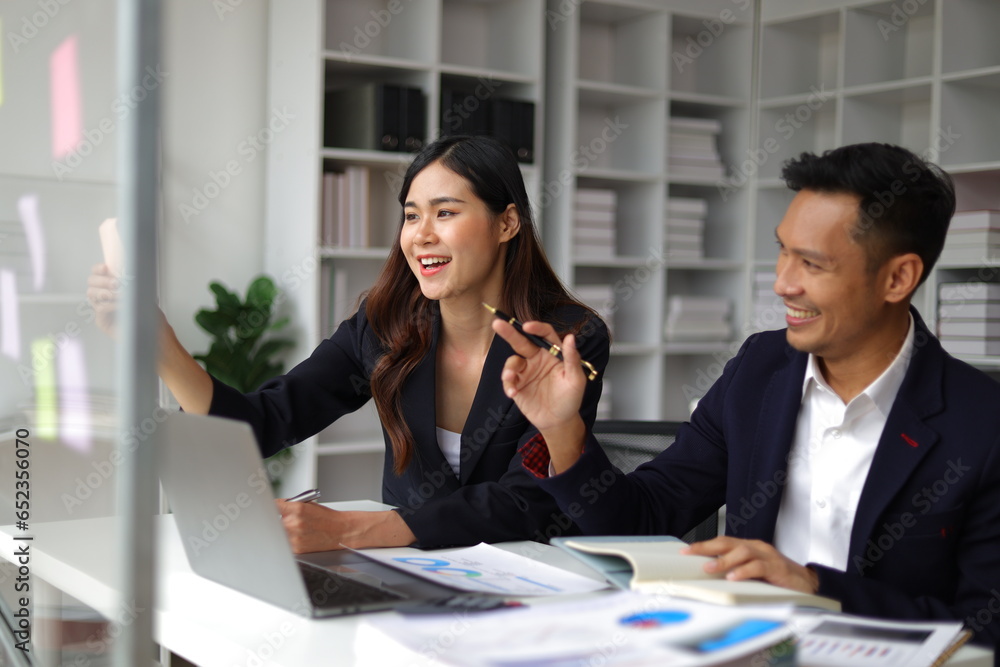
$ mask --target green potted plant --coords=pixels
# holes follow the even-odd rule
[[[193,355],[209,373],[222,382],[242,392],[253,391],[266,381],[284,372],[284,364],[280,358],[280,354],[295,344],[292,339],[267,336],[288,326],[289,319],[285,317],[273,321],[279,291],[270,277],[262,274],[251,281],[244,300],[215,280],[208,285],[216,300],[216,309],[200,309],[195,316],[195,322],[213,338],[207,353]],[[274,456],[285,463],[289,449]],[[286,465],[270,466],[266,469],[283,469]],[[276,492],[280,479],[272,479]]]

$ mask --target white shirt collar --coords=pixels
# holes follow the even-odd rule
[[[890,411],[907,370],[913,351],[913,345],[915,334],[915,326],[913,316],[910,312],[908,332],[899,352],[882,374],[866,387],[855,399],[863,395],[869,398],[885,417]],[[818,357],[810,352],[802,388],[802,401],[806,400],[810,387],[814,385],[836,395],[823,376],[818,364]]]

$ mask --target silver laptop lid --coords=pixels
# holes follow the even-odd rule
[[[178,412],[164,423],[163,451],[160,459],[161,479],[192,569],[199,575],[257,598],[303,615],[311,615],[312,607],[278,513],[269,479],[264,469],[251,427],[244,422]]]

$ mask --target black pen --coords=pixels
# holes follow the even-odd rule
[[[559,345],[547,341],[541,337],[524,331],[521,323],[516,318],[512,317],[488,304],[483,301],[482,305],[497,317],[508,322],[521,334],[540,348],[546,350],[552,355],[561,361],[563,360],[563,356],[562,351]],[[587,374],[587,379],[592,381],[597,378],[598,372],[595,367],[587,361],[581,359],[580,363],[584,368]]]

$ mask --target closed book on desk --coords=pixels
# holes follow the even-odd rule
[[[840,602],[826,597],[796,591],[753,580],[735,581],[726,580],[723,575],[705,573],[703,567],[711,558],[679,553],[687,544],[671,536],[592,536],[588,537],[552,538],[551,543],[567,551],[603,574],[609,582],[621,588],[724,605],[787,603],[805,607],[813,607],[840,612]]]

